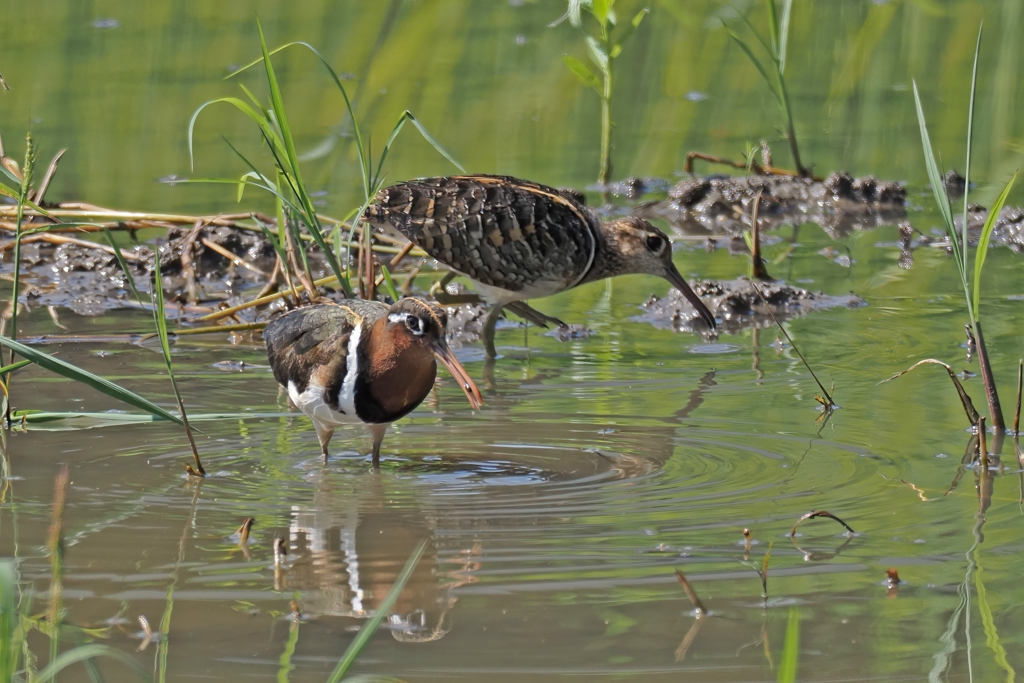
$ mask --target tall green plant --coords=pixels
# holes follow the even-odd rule
[[[11,316],[11,338],[17,338],[19,290],[20,292],[20,266],[21,244],[23,234],[22,230],[25,206],[29,202],[32,178],[36,156],[36,150],[33,138],[30,131],[26,137],[26,149],[17,196],[17,210],[14,253],[14,269],[11,302],[12,309]],[[3,377],[6,403],[5,417],[10,425],[10,371]],[[9,363],[14,364],[14,351],[11,349]],[[17,178],[8,172],[11,177]]]
[[[792,109],[784,74],[792,5],[792,0],[782,0],[781,13],[773,0],[766,0],[769,20],[769,40],[765,41],[746,17],[738,12],[737,13],[768,57],[769,63],[767,67],[755,55],[749,43],[745,41],[730,28],[726,27],[731,37],[738,45],[756,68],[783,111],[786,127],[786,134],[797,173],[805,177],[810,175],[809,170],[802,164],[796,136]]]
[[[193,159],[193,136],[195,123],[200,113],[209,106],[221,102],[231,104],[256,123],[274,161],[275,174],[264,174],[232,147],[249,169],[240,179],[204,179],[196,182],[226,182],[239,184],[239,200],[245,185],[250,184],[273,194],[281,204],[280,218],[287,212],[299,218],[325,256],[345,295],[351,297],[353,292],[348,274],[346,252],[346,268],[342,269],[338,248],[340,241],[326,236],[302,176],[299,160],[271,56],[288,47],[301,46],[311,51],[320,61],[341,93],[352,121],[362,180],[364,200],[361,206],[350,214],[351,225],[355,227],[385,179],[384,163],[395,140],[407,121],[412,123],[428,143],[463,173],[465,169],[450,155],[411,112],[405,110],[399,117],[375,166],[359,126],[352,103],[339,75],[317,49],[305,42],[291,42],[273,50],[268,49],[262,28],[257,20],[261,45],[262,57],[230,74],[229,78],[257,64],[263,63],[270,94],[270,103],[267,107],[243,85],[239,85],[249,102],[233,97],[220,98],[203,103],[194,113],[189,124],[188,134],[190,155]],[[286,229],[281,225],[278,239],[283,245]],[[366,248],[369,249],[369,231],[365,231]]]
[[[611,103],[613,88],[612,64],[621,53],[625,42],[635,31],[649,12],[647,8],[641,9],[622,30],[616,31],[617,17],[614,8],[615,0],[569,0],[567,13],[552,26],[568,19],[571,25],[581,31],[585,38],[589,58],[600,74],[600,78],[578,59],[568,54],[563,54],[563,61],[569,69],[584,85],[593,89],[600,98],[602,119],[600,149],[600,168],[598,182],[603,185],[608,182],[612,166],[610,149],[611,129]],[[593,31],[584,26],[583,9],[594,19]]]
[[[993,427],[998,430],[1005,430],[1005,424],[984,337],[979,309],[980,305],[980,281],[991,237],[995,224],[1016,179],[1017,173],[1013,174],[989,209],[979,239],[974,261],[973,286],[968,257],[968,212],[970,189],[969,185],[973,131],[974,107],[977,83],[977,68],[982,36],[982,27],[980,27],[976,44],[969,103],[967,137],[967,154],[965,164],[965,181],[962,223],[958,232],[954,221],[952,207],[930,139],[923,109],[915,79],[913,83],[913,90],[927,175],[945,229],[964,293],[968,315],[977,345],[980,368],[990,410],[990,416]]]

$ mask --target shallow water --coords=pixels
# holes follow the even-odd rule
[[[800,680],[1007,680],[1022,665],[1019,477],[1011,444],[1003,444],[1006,470],[988,475],[969,468],[947,496],[971,436],[955,393],[942,370],[926,367],[886,385],[878,382],[929,356],[977,372],[964,358],[963,303],[954,266],[941,249],[919,249],[912,270],[899,268],[899,236],[894,225],[834,240],[806,224],[764,248],[771,272],[793,284],[835,295],[855,291],[868,305],[820,311],[785,325],[842,409],[821,423],[815,382],[775,329],[723,336],[713,343],[645,323],[641,303],[667,285],[637,276],[593,285],[537,303],[538,309],[593,329],[590,338],[561,343],[538,330],[509,325],[498,331],[498,364],[487,369],[479,344],[457,350],[484,393],[484,408],[474,412],[447,375],[419,410],[390,429],[379,475],[368,468],[369,437],[358,428],[338,430],[326,468],[309,420],[287,410],[259,341],[181,337],[173,357],[191,413],[255,413],[257,417],[196,422],[209,479],[187,482],[188,444],[173,425],[51,422],[8,435],[9,480],[0,505],[0,556],[16,558],[41,612],[51,583],[46,537],[55,473],[70,466],[63,593],[69,625],[110,627],[106,641],[171,680],[324,680],[420,541],[428,543],[411,581],[352,671],[408,680],[610,679],[733,681],[776,680],[789,615],[800,618]],[[596,170],[596,102],[577,88],[557,57],[580,43],[568,28],[548,29],[559,4],[393,3],[371,11],[359,5],[302,4],[287,16],[269,2],[224,7],[185,2],[175,14],[124,2],[98,6],[58,3],[13,12],[26,31],[2,46],[10,105],[0,116],[9,151],[29,114],[44,151],[70,147],[51,195],[125,207],[197,211],[233,210],[233,192],[149,182],[188,169],[185,125],[198,103],[234,89],[220,79],[228,67],[256,56],[252,12],[259,12],[272,42],[307,39],[360,79],[360,107],[385,137],[396,114],[408,106],[470,170],[519,174],[554,184],[586,185]],[[910,181],[913,205],[929,208],[908,81],[918,77],[944,158],[962,158],[963,108],[977,19],[987,18],[979,107],[977,178],[1000,183],[1022,131],[1015,110],[1020,16],[1015,3],[890,4],[831,4],[795,16],[790,51],[806,157],[822,167]],[[774,135],[778,112],[750,67],[714,21],[720,5],[653,6],[651,22],[623,54],[621,84],[616,116],[616,175],[672,175],[688,148],[733,155],[745,140]],[[1024,281],[1018,255],[996,247],[986,264],[982,308],[1005,409],[1012,408]],[[45,349],[172,407],[173,399],[156,347],[103,342],[47,345]],[[326,137],[342,111],[324,76],[299,54],[281,57],[287,96],[307,150]],[[31,367],[16,374],[12,395],[18,408],[98,412],[122,406]],[[216,135],[250,141],[251,131],[225,110],[202,123],[196,140],[203,174],[242,174]],[[355,165],[338,151],[312,165],[329,211],[343,214],[357,198]],[[676,253],[682,273],[725,279],[746,273],[747,259],[687,242]],[[149,314],[121,310],[96,319],[59,312],[73,335],[149,331]],[[405,133],[388,177],[446,173],[450,168],[411,133]],[[62,333],[43,308],[20,317],[20,337]],[[684,571],[712,616],[699,620],[673,573]],[[852,538],[830,519],[810,519],[788,535],[801,514],[828,509],[857,530]],[[141,650],[140,614],[156,629],[170,613],[168,633]],[[287,539],[286,571],[274,576],[273,538]],[[232,535],[247,516],[257,520],[246,552]],[[107,681],[136,679],[118,664],[100,662]],[[919,209],[909,219],[926,233],[939,221]],[[767,601],[756,571],[770,546]],[[820,253],[830,246],[851,259],[849,268]],[[892,566],[905,583],[888,590],[884,571]],[[981,407],[980,379],[964,382]],[[58,680],[85,680],[80,664]],[[46,35],[51,49],[26,50]],[[304,615],[295,627],[292,599]]]

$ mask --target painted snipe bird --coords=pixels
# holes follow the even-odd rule
[[[586,283],[625,274],[647,274],[665,278],[687,298],[710,328],[715,328],[715,318],[674,266],[670,238],[648,222],[634,216],[603,222],[571,193],[507,176],[476,175],[429,178],[404,182],[381,190],[366,212],[366,220],[373,226],[401,234],[442,264],[473,281],[480,297],[492,305],[483,332],[488,355],[494,358],[494,328],[503,307],[536,322],[562,322],[531,309],[523,300],[552,295]]]
[[[403,417],[419,405],[434,386],[437,358],[460,384],[474,410],[483,403],[480,391],[451,351],[445,340],[447,314],[437,303],[418,297],[407,297],[390,306],[370,300],[345,300],[339,303],[321,303],[297,309],[271,320],[264,331],[269,359],[276,380],[287,389],[291,401],[313,421],[326,462],[329,442],[337,426],[363,422],[373,434],[372,463],[379,466],[380,448],[389,424]]]

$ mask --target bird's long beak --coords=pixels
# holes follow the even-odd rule
[[[441,338],[433,345],[432,350],[436,357],[447,369],[460,385],[473,409],[479,409],[482,405],[482,396],[478,388],[450,349],[445,340]]]
[[[693,290],[675,267],[674,265],[670,265],[667,273],[664,277],[678,290],[682,293],[693,306],[701,317],[709,326],[713,330],[716,326],[715,318],[702,300]]]

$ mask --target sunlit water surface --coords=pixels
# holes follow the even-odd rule
[[[965,315],[954,266],[941,249],[918,249],[912,270],[901,269],[895,226],[834,240],[807,224],[765,248],[772,274],[809,289],[861,295],[866,307],[825,310],[786,326],[841,408],[825,422],[814,397],[821,391],[776,328],[722,337],[713,345],[639,321],[641,303],[666,285],[639,276],[594,285],[538,303],[538,308],[593,329],[591,338],[562,343],[534,328],[502,327],[497,365],[487,369],[479,345],[457,350],[485,394],[484,408],[474,413],[447,375],[419,410],[390,430],[379,475],[368,464],[369,436],[357,428],[338,430],[325,466],[309,420],[289,410],[270,373],[260,339],[180,338],[173,357],[190,411],[261,415],[196,423],[209,479],[187,481],[188,444],[175,426],[54,422],[8,436],[9,475],[0,502],[0,555],[18,558],[21,578],[42,611],[52,581],[46,541],[55,473],[70,465],[63,594],[67,624],[108,628],[106,641],[169,680],[324,680],[419,543],[427,542],[421,562],[353,671],[407,680],[616,679],[730,681],[776,680],[788,619],[799,619],[800,680],[1007,680],[1023,663],[1020,479],[1011,443],[1002,444],[1005,469],[987,476],[959,466],[971,436],[954,390],[942,370],[930,366],[886,385],[879,382],[925,357],[977,372],[962,346]],[[568,27],[545,28],[562,11],[559,3],[459,3],[301,4],[180,5],[173,14],[130,3],[67,3],[13,12],[25,29],[2,46],[7,107],[0,115],[9,151],[29,119],[45,151],[70,147],[52,194],[137,209],[231,211],[234,191],[153,184],[161,176],[189,173],[185,125],[201,101],[235,91],[221,76],[256,55],[253,15],[258,11],[273,43],[309,39],[353,76],[360,107],[381,143],[399,111],[410,107],[471,171],[514,173],[558,185],[591,183],[596,165],[596,99],[579,89],[558,58],[581,43]],[[979,108],[979,178],[994,182],[1019,159],[1020,117],[1007,117],[1019,92],[1017,3],[852,3],[804,10],[799,4],[789,48],[806,156],[825,171],[838,168],[911,182],[913,204],[929,208],[908,81],[923,82],[937,146],[961,159],[965,97],[977,20],[987,18]],[[660,3],[622,58],[615,174],[672,176],[689,148],[732,156],[746,141],[775,136],[779,164],[785,160],[773,101],[716,20],[723,6],[696,1],[679,10]],[[1013,404],[1024,283],[1019,256],[999,247],[990,252],[982,298],[987,335],[1007,411]],[[152,344],[78,343],[45,349],[173,407],[160,353]],[[282,78],[306,149],[331,138],[342,111],[324,76],[298,55],[282,56]],[[16,407],[91,412],[121,409],[114,402],[31,367],[15,376]],[[221,132],[257,147],[244,123],[225,110],[204,121],[196,140],[203,175],[244,173],[217,138]],[[330,210],[342,214],[358,199],[357,172],[346,150],[310,162]],[[687,242],[676,250],[682,273],[723,279],[745,274],[747,259]],[[89,319],[62,310],[59,321],[77,335],[149,330],[148,313],[123,312]],[[391,178],[450,172],[442,159],[410,134],[395,151]],[[43,308],[23,315],[19,335],[63,334]],[[675,577],[683,570],[711,614],[701,620]],[[844,519],[856,534],[827,519],[810,519],[789,535],[799,516],[822,508]],[[232,535],[247,516],[257,520],[246,549]],[[106,681],[135,680],[121,665],[103,662]],[[289,554],[280,572],[273,564],[273,539],[284,538]],[[925,233],[938,224],[932,213],[915,212],[910,220]],[[850,256],[849,268],[819,253],[829,245]],[[163,633],[146,643],[138,616]],[[766,599],[758,572],[770,547]],[[886,569],[897,568],[902,585],[886,586]],[[980,379],[964,382],[981,407]],[[84,680],[80,664],[61,680]]]

